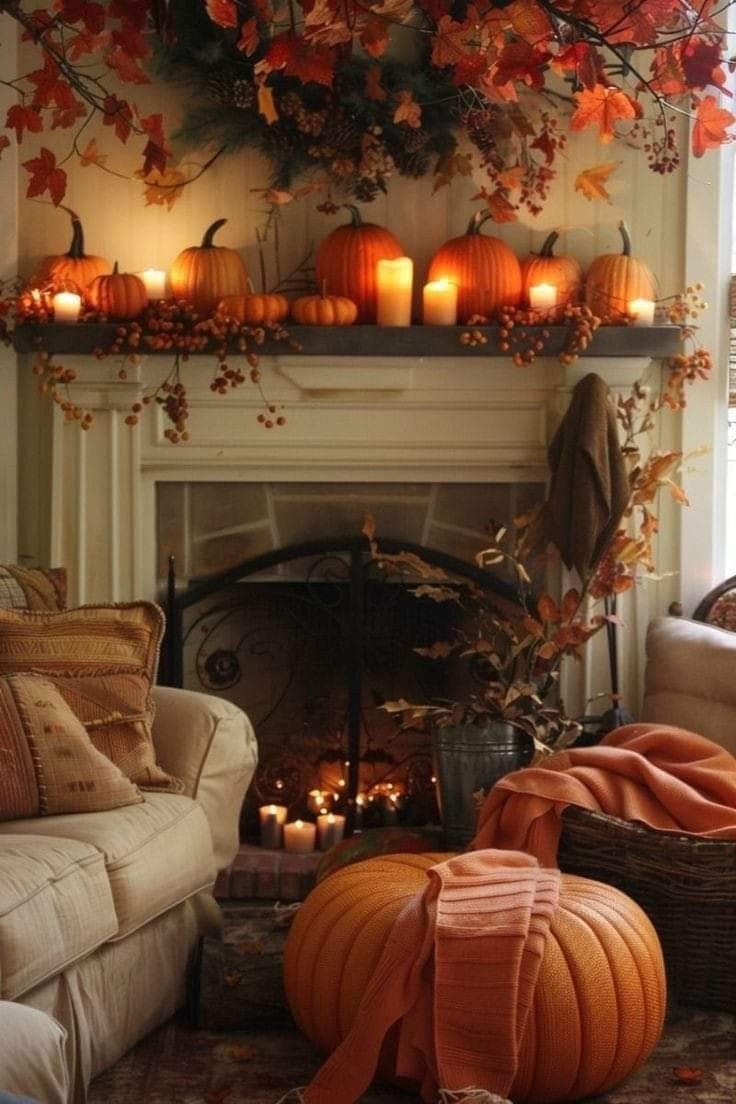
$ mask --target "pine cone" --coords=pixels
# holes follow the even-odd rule
[[[467,114],[465,121],[469,138],[485,159],[489,158],[497,149],[498,130],[497,123],[492,112],[488,111],[472,111]]]
[[[321,136],[323,144],[333,147],[337,151],[343,151],[357,147],[360,143],[361,131],[360,127],[350,118],[338,116],[326,124]]]
[[[216,101],[223,104],[227,104],[231,102],[233,90],[233,80],[231,76],[219,73],[215,76],[213,76],[207,81],[206,90],[210,97]]]
[[[430,141],[430,136],[428,132],[421,128],[411,129],[409,134],[402,139],[402,147],[407,153],[414,154],[421,152],[426,152],[426,148]]]
[[[373,202],[380,192],[385,191],[375,180],[368,179],[364,177],[359,177],[350,189],[354,198],[361,202]]]
[[[399,173],[404,176],[418,178],[426,175],[430,168],[431,158],[430,153],[424,148],[414,152],[407,151],[396,156],[396,166]]]
[[[298,129],[303,133],[315,136],[319,136],[323,130],[327,119],[327,113],[324,111],[308,111],[303,108],[296,113],[296,121]]]
[[[298,112],[303,111],[303,103],[299,95],[293,92],[288,92],[279,98],[278,105],[279,111],[282,116],[289,117],[296,116]]]

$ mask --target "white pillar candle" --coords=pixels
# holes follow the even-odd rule
[[[58,323],[76,323],[80,314],[81,306],[81,297],[75,293],[65,292],[59,292],[53,296],[52,302],[54,314],[54,321]]]
[[[411,324],[413,269],[413,262],[408,256],[392,259],[379,259],[376,266],[377,308],[377,324],[385,326],[407,326]]]
[[[547,283],[543,283],[529,287],[529,304],[532,309],[547,309],[554,308],[557,304],[557,290],[555,286]]]
[[[315,850],[316,827],[314,823],[298,820],[284,825],[283,829],[284,837],[284,848],[287,853],[308,853]]]
[[[145,286],[148,295],[149,301],[165,298],[166,290],[166,272],[162,270],[158,270],[150,268],[138,274]]]
[[[628,302],[628,314],[633,318],[635,326],[653,326],[654,320],[655,302],[647,299],[635,299]]]
[[[317,817],[317,827],[319,847],[320,851],[326,851],[330,849],[342,840],[345,826],[345,816],[329,813],[328,814]]]
[[[282,831],[287,815],[287,808],[281,805],[271,804],[259,808],[261,845],[265,848],[272,849],[279,849],[282,845]]]
[[[445,278],[426,284],[423,289],[423,321],[425,325],[455,325],[457,321],[458,286]]]

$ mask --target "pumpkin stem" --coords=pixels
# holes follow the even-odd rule
[[[209,248],[213,247],[213,239],[218,230],[227,222],[227,219],[222,218],[215,221],[205,232],[203,236],[200,248]]]
[[[320,295],[323,300],[327,298],[327,282],[326,278],[321,281]]]
[[[491,211],[486,209],[477,211],[471,218],[467,228],[466,234],[472,236],[478,234],[482,225],[489,219],[491,218]]]
[[[631,256],[631,241],[629,232],[625,222],[623,220],[619,222],[618,227],[623,242],[622,255],[627,256]]]
[[[119,273],[119,267],[118,262],[116,259],[113,266],[112,275],[118,275]]]
[[[342,204],[341,206],[350,212],[351,218],[351,228],[358,228],[362,226],[363,222],[361,214],[358,208],[352,204]]]
[[[544,241],[539,254],[540,257],[548,258],[554,256],[553,249],[555,244],[559,237],[559,234],[557,230],[553,230]]]
[[[70,212],[72,224],[72,236],[70,246],[66,255],[70,258],[77,260],[85,257],[84,248],[84,235],[81,221],[75,213]]]

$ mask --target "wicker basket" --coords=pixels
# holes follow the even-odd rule
[[[565,810],[558,859],[561,870],[598,880],[619,888],[638,903],[652,920],[662,944],[670,996],[679,1004],[736,1013],[736,841],[713,840],[659,831],[597,812],[570,807]]]

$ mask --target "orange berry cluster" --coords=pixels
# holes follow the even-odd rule
[[[76,378],[76,372],[52,361],[50,355],[44,351],[38,351],[33,367],[33,373],[40,378],[37,387],[39,394],[48,395],[62,410],[65,422],[78,422],[82,430],[88,430],[93,423],[93,413],[77,405],[70,397],[68,387]]]
[[[529,365],[539,356],[544,354],[551,335],[550,327],[563,325],[568,327],[568,336],[563,349],[559,354],[559,360],[566,365],[572,364],[577,357],[588,348],[595,332],[602,322],[587,306],[569,305],[564,307],[545,310],[509,307],[500,309],[497,317],[498,333],[498,350],[504,354],[511,354],[512,362],[518,367]],[[468,324],[474,328],[460,334],[460,343],[468,348],[488,344],[488,335],[478,326],[488,326],[488,318],[476,315],[470,318]]]

